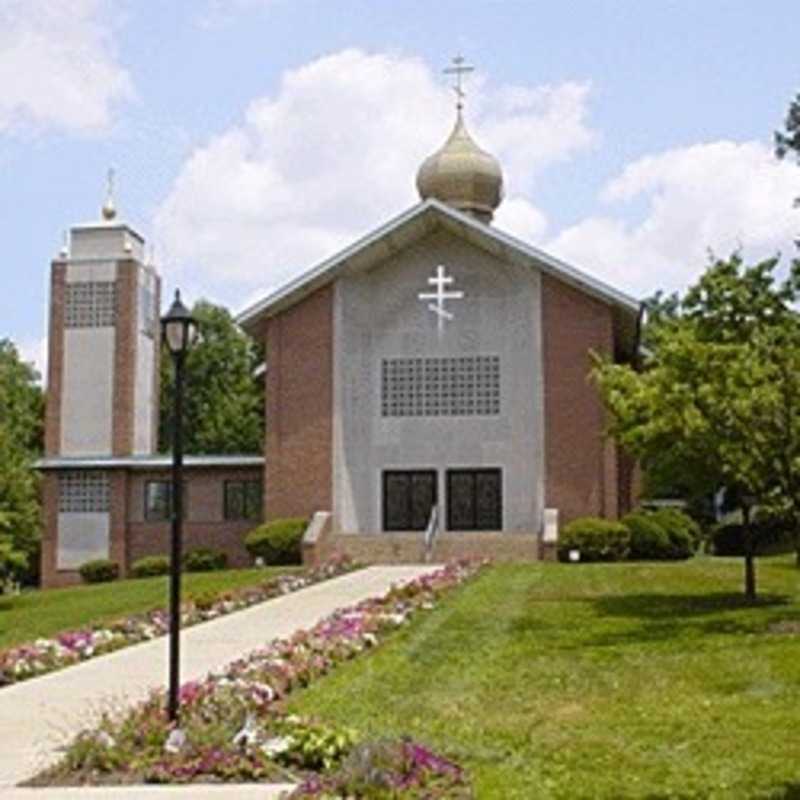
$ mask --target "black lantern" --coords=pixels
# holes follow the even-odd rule
[[[174,301],[168,312],[161,320],[162,338],[166,343],[173,360],[175,372],[173,425],[171,512],[170,613],[168,718],[177,725],[179,713],[180,614],[183,511],[182,471],[183,463],[183,406],[185,357],[195,340],[197,333],[197,322],[180,300],[180,292],[176,290]]]
[[[184,355],[194,343],[197,333],[197,323],[181,300],[180,291],[176,289],[174,301],[168,312],[161,320],[162,334],[173,357]]]

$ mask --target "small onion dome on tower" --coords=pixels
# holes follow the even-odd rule
[[[417,174],[417,187],[422,200],[433,197],[461,211],[471,214],[484,222],[490,222],[494,211],[500,204],[503,194],[503,179],[500,165],[496,158],[481,149],[470,136],[464,123],[461,108],[458,107],[455,127],[443,146],[423,162]]]

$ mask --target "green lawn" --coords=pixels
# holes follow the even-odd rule
[[[168,577],[157,577],[144,579],[116,581],[112,583],[79,586],[71,588],[28,592],[16,597],[0,596],[0,649],[90,624],[110,621],[128,615],[168,606]],[[189,573],[183,576],[183,596],[208,592],[217,592],[257,584],[269,576],[300,570],[290,567],[235,570],[201,573]]]
[[[449,597],[435,610],[419,617],[376,652],[347,663],[295,698],[292,709],[348,724],[369,735],[411,735],[452,756],[471,771],[479,798],[650,798],[800,798],[800,574],[789,557],[759,560],[760,605],[750,608],[741,601],[742,567],[737,559],[699,559],[682,564],[512,565],[495,567]]]

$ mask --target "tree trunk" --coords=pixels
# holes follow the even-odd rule
[[[743,525],[745,552],[745,598],[750,602],[755,601],[757,596],[756,585],[755,554],[754,538],[751,526],[750,513],[750,507],[746,505],[743,508]]]

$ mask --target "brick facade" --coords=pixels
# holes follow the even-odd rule
[[[199,547],[209,547],[226,552],[230,567],[247,567],[253,562],[243,545],[244,536],[259,524],[259,520],[225,520],[224,515],[224,485],[226,480],[245,480],[262,481],[262,471],[257,468],[187,468],[184,472],[188,495],[184,531],[184,553]],[[170,470],[134,471],[127,469],[109,469],[110,495],[110,517],[109,558],[119,564],[121,577],[127,575],[133,563],[146,555],[169,555],[171,528],[170,521],[145,521],[145,487],[148,480],[170,481]],[[49,471],[44,474],[42,491],[44,525],[41,566],[41,586],[51,588],[81,583],[77,570],[57,570],[58,471]]]
[[[289,309],[268,319],[265,326],[266,374],[265,492],[265,514],[270,519],[292,516],[310,516],[318,510],[330,510],[332,503],[332,473],[333,287],[327,286],[315,292]]]
[[[48,349],[49,347],[45,419],[45,456],[54,456],[59,454],[61,445],[61,410],[64,354],[64,312],[66,277],[66,262],[52,262],[51,274],[49,326]]]
[[[545,422],[545,506],[559,509],[561,525],[583,514],[616,518],[619,512],[617,455],[615,446],[604,438],[604,411],[598,391],[589,381],[590,351],[605,354],[612,354],[614,345],[611,307],[547,275],[542,276],[542,317],[544,364]]]
[[[113,399],[114,410],[112,432],[112,452],[114,456],[130,455],[133,451],[135,410],[134,411],[136,368],[138,284],[138,265],[132,261],[119,261],[117,267],[117,319],[115,333]]]
[[[184,553],[203,546],[225,551],[230,567],[243,567],[251,565],[252,561],[243,544],[244,536],[259,524],[259,520],[224,520],[224,483],[229,480],[262,480],[261,469],[191,469],[185,471],[187,496],[186,500],[183,547]],[[172,480],[169,471],[137,472],[129,475],[127,487],[128,508],[128,558],[130,564],[147,555],[168,555],[170,551],[170,523],[166,521],[146,521],[144,514],[145,487],[149,480]]]

